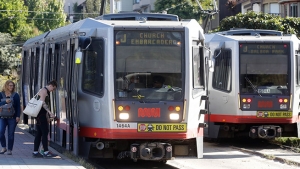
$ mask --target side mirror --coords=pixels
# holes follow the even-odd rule
[[[83,50],[86,50],[89,46],[91,44],[92,40],[90,37],[79,37],[78,39],[79,43],[79,47]]]
[[[80,50],[80,49],[76,51],[75,58],[75,62],[76,64],[80,64],[82,59],[83,54],[82,53]]]

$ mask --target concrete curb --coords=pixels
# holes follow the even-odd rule
[[[300,167],[300,162],[295,161],[286,159],[284,158],[273,156],[275,155],[270,155],[259,152],[243,148],[236,147],[232,146],[229,146],[232,148],[238,150],[242,152],[256,155],[266,159],[271,160],[282,163],[295,166]],[[273,157],[271,158],[270,156],[271,156]],[[268,158],[269,156],[270,158]]]

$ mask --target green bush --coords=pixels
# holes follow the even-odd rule
[[[239,14],[225,18],[221,20],[219,28],[216,30],[220,31],[224,31],[229,30],[232,28],[237,28],[258,29],[263,29],[276,30],[284,32],[286,34],[296,34],[299,38],[300,34],[300,18],[296,18],[292,17],[283,18],[279,16],[269,14],[261,13],[256,13],[252,11],[251,11],[244,14],[239,13]]]

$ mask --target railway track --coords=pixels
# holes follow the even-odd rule
[[[131,160],[122,160],[104,159],[100,159],[102,160],[96,159],[89,159],[88,162],[90,163],[98,169],[179,169],[170,165],[161,162],[157,162],[145,161],[141,160],[136,162],[134,162]]]

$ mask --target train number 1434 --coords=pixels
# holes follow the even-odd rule
[[[117,128],[130,128],[130,124],[126,124],[122,123],[123,124],[116,124],[117,126]]]

